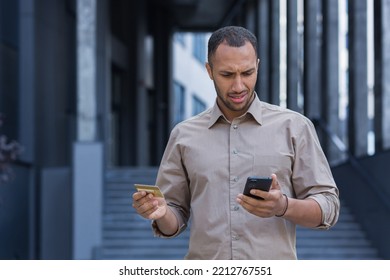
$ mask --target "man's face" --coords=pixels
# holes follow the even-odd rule
[[[254,88],[257,80],[258,62],[255,51],[250,43],[246,42],[245,46],[239,47],[231,47],[224,43],[218,46],[214,56],[211,59],[211,63],[206,63],[206,67],[209,75],[213,81],[217,94],[217,103],[227,119],[231,121],[231,120],[244,114],[248,109],[254,97]]]

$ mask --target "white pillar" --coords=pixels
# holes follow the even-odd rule
[[[96,140],[96,131],[97,123],[96,114],[96,0],[77,0],[77,139],[80,141],[92,141]]]
[[[94,250],[102,244],[102,211],[103,167],[103,147],[102,143],[98,142],[97,126],[97,89],[96,85],[97,81],[96,76],[97,54],[96,50],[97,4],[97,0],[77,0],[77,130],[76,141],[73,147],[73,252],[73,259],[92,259]]]

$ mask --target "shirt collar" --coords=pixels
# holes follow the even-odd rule
[[[252,103],[247,112],[248,113],[250,113],[259,125],[262,125],[263,121],[262,116],[262,103],[259,98],[256,92],[255,93],[255,98]]]
[[[262,104],[256,92],[255,94],[255,98],[249,108],[247,112],[247,113],[251,114],[258,124],[261,125],[262,123]],[[221,116],[225,119],[226,119],[222,112],[221,111],[217,103],[218,102],[215,102],[213,108],[212,107],[208,128],[210,128],[218,121]]]

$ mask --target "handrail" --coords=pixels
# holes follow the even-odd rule
[[[370,174],[350,151],[344,143],[339,137],[338,135],[333,132],[330,128],[323,120],[319,119],[315,119],[313,122],[314,126],[320,128],[339,150],[348,156],[346,162],[349,162],[352,166],[362,178],[364,181],[381,201],[386,208],[390,211],[390,199],[386,199],[386,196],[384,196],[382,191],[377,187],[380,185],[373,175]]]

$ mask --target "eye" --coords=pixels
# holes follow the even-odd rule
[[[250,76],[255,72],[252,70],[250,71],[245,72],[244,71],[243,76]]]

